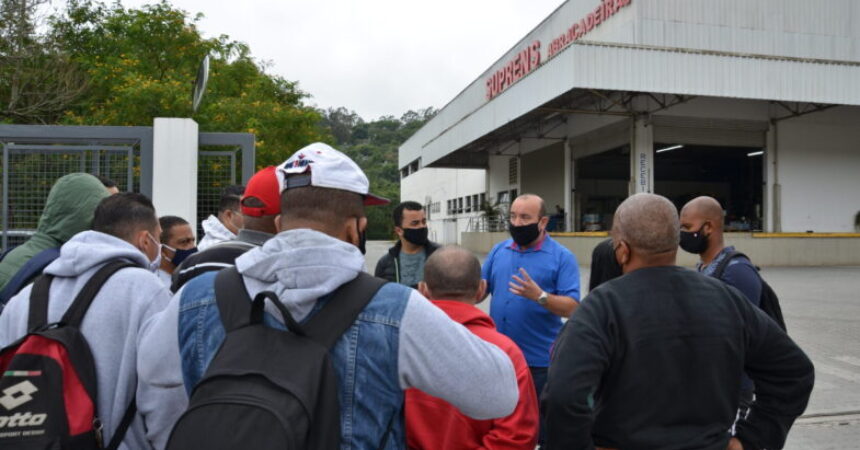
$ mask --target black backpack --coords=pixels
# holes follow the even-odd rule
[[[59,322],[48,324],[49,290],[53,277],[46,274],[37,279],[32,289],[29,307],[28,334],[0,351],[0,417],[0,449],[67,449],[72,450],[117,449],[121,442],[136,412],[135,401],[133,397],[111,440],[105,448],[101,424],[97,409],[97,383],[95,363],[89,346],[79,328],[92,301],[107,279],[122,268],[136,266],[123,260],[107,264],[96,272],[81,290]]]
[[[786,326],[777,294],[765,280],[758,274],[762,284],[762,288],[759,307],[762,310],[778,324],[782,330],[787,332]],[[728,254],[719,264],[716,268],[714,273],[714,277],[721,279],[730,261],[735,258],[742,257],[749,259],[745,254],[736,251]],[[760,270],[759,266],[754,266],[758,272]]]
[[[326,304],[304,324],[299,325],[273,292],[261,292],[252,301],[248,295],[242,277],[234,267],[219,271],[215,279],[216,301],[226,333],[225,339],[200,381],[193,389],[188,408],[173,428],[167,446],[168,450],[206,449],[210,450],[245,449],[263,450],[270,449],[337,449],[340,445],[340,414],[337,377],[329,357],[329,351],[386,281],[364,273],[336,290]],[[289,331],[283,331],[263,324],[264,308],[266,298],[277,307]]]

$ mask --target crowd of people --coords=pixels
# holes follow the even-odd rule
[[[183,448],[434,449],[782,449],[793,421],[805,411],[815,378],[809,358],[760,306],[766,285],[749,259],[723,243],[723,207],[712,197],[698,197],[680,210],[659,194],[634,194],[617,207],[610,238],[594,248],[588,296],[582,294],[577,257],[547,233],[550,216],[541,197],[523,193],[510,204],[510,239],[495,245],[483,264],[468,250],[431,242],[423,205],[405,200],[392,213],[397,242],[377,263],[373,277],[365,272],[367,208],[388,202],[370,193],[368,178],[351,159],[328,145],[316,143],[299,150],[282,164],[261,169],[245,185],[226,188],[217,212],[203,221],[204,237],[197,243],[192,224],[179,216],[159,216],[144,194],[108,191],[116,185],[81,172],[60,177],[50,192],[36,234],[0,259],[0,448],[179,449]],[[678,247],[702,257],[696,271],[676,266]],[[490,295],[489,315],[476,307]]]

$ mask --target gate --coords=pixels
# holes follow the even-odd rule
[[[196,227],[198,239],[202,238],[203,232],[200,223],[211,214],[217,215],[218,208],[222,192],[227,186],[234,185],[246,182],[254,174],[254,155],[255,139],[253,134],[245,133],[200,133],[198,142],[200,147],[198,158],[197,222]],[[241,179],[237,176],[241,173]]]
[[[133,191],[152,196],[152,157],[153,127],[49,126],[27,125],[0,125],[0,134],[2,182],[0,194],[0,221],[3,227],[0,242],[3,251],[24,241],[35,232],[50,188],[59,177],[73,172],[85,172],[113,179],[120,191]],[[254,172],[254,135],[246,133],[199,133],[198,216],[201,220],[217,208],[221,190],[228,185],[246,181]]]

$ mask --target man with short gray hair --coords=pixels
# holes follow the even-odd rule
[[[585,299],[559,336],[543,397],[547,429],[547,447],[553,449],[628,448],[743,449],[782,448],[793,421],[804,412],[813,386],[814,370],[809,358],[769,317],[748,302],[740,292],[719,281],[675,265],[679,234],[679,217],[673,204],[662,196],[637,193],[617,207],[612,234],[615,256],[625,275],[600,285]],[[729,434],[738,407],[740,376],[745,370],[756,383],[758,396],[748,416],[737,421],[735,438]]]

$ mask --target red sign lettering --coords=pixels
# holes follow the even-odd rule
[[[622,8],[630,4],[632,0],[602,0],[598,7],[589,13],[579,21],[574,23],[565,33],[556,38],[550,43],[548,51],[548,59],[552,58],[569,45],[583,36],[618,12]]]

